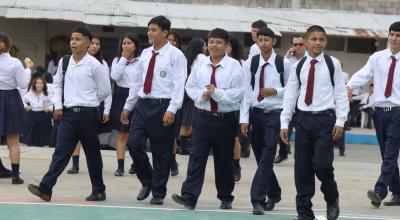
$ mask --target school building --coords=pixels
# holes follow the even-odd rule
[[[0,0],[0,31],[10,34],[17,51],[17,58],[29,57],[38,65],[46,66],[51,53],[66,54],[69,50],[69,38],[71,30],[78,25],[85,25],[102,39],[102,50],[109,63],[117,52],[119,37],[128,32],[134,32],[138,34],[143,42],[147,42],[146,31],[148,21],[153,17],[159,15],[165,15],[172,21],[172,29],[177,31],[183,39],[184,44],[194,37],[200,37],[207,38],[208,31],[217,27],[223,28],[235,34],[244,43],[246,53],[252,43],[250,32],[250,27],[252,22],[259,19],[264,19],[279,37],[279,41],[275,49],[278,54],[284,54],[290,46],[291,37],[296,34],[301,34],[305,32],[308,26],[315,24],[325,27],[329,36],[327,53],[337,57],[342,61],[345,71],[351,75],[363,65],[371,53],[386,47],[389,24],[400,20],[399,14],[379,14],[371,12],[360,6],[362,12],[337,10],[331,7],[332,2],[344,2],[344,0],[338,1],[312,0],[316,2],[326,2],[327,9],[313,9],[307,6],[311,0],[302,1],[296,0],[280,2],[290,2],[288,8],[278,8],[286,5],[277,5],[277,1],[264,1],[268,3],[275,4],[276,8],[266,8],[255,3],[260,1],[251,1],[246,5],[241,5],[233,0],[219,1],[194,1],[198,4],[181,3],[185,1],[174,0],[178,3],[145,1],[117,0]],[[389,4],[386,8],[390,8],[392,0],[388,0]]]

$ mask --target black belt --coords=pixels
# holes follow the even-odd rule
[[[97,112],[98,110],[98,108],[96,107],[86,107],[76,106],[78,107],[74,107],[64,108],[65,113],[66,112]]]
[[[282,111],[282,109],[263,109],[255,107],[253,108],[254,112],[259,112],[267,114],[275,113],[279,113],[279,115]]]
[[[166,104],[170,103],[170,100],[172,99],[164,98],[146,98],[142,99],[142,100],[148,103],[155,104]]]
[[[199,113],[207,115],[216,117],[220,117],[233,116],[234,114],[234,112],[213,112],[201,109],[198,109],[198,111]]]
[[[307,114],[312,115],[328,115],[335,114],[335,110],[333,109],[327,109],[329,110],[317,111],[303,111],[299,110],[299,113]]]
[[[391,107],[375,107],[376,112],[377,111],[386,112],[398,111],[400,110],[400,106],[395,106]]]

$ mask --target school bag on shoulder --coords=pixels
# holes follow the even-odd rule
[[[335,71],[332,59],[328,54],[324,54],[324,58],[328,67],[330,74],[331,83],[333,87],[335,86],[334,79],[334,71]],[[296,68],[296,74],[300,85],[301,85],[300,76],[300,74],[302,67],[304,64],[307,58],[308,57],[303,57],[299,62]]]
[[[260,54],[259,54],[252,57],[250,70],[251,74],[251,83],[253,90],[254,88],[255,81],[255,77],[259,64]],[[283,88],[284,86],[284,59],[282,56],[278,55],[276,55],[275,62],[276,69],[277,71],[280,75],[280,81]]]
[[[62,103],[64,103],[64,90],[65,76],[69,63],[71,56],[72,55],[65,55],[64,57],[63,55],[62,68],[62,72],[63,76],[62,81]]]

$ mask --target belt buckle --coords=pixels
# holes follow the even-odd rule
[[[269,113],[273,112],[272,111],[272,109],[264,109],[264,111],[263,112],[268,114]]]
[[[319,111],[311,111],[311,114],[316,115],[320,114],[319,113]]]
[[[78,113],[80,112],[80,108],[78,107],[73,107],[72,110],[73,112]]]
[[[383,111],[385,112],[389,112],[393,109],[390,107],[383,107]]]
[[[212,112],[212,114],[211,115],[216,117],[220,117],[219,116],[218,112]]]

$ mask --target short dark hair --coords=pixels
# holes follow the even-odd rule
[[[263,27],[265,28],[261,28],[257,33],[257,37],[261,36],[259,35],[264,36],[270,37],[272,38],[276,38],[276,36],[274,32],[269,28],[267,27]]]
[[[165,30],[169,31],[171,27],[171,23],[169,19],[162,15],[154,17],[148,22],[148,27],[151,24],[155,24],[160,27],[160,28],[162,31]]]
[[[140,40],[138,36],[134,33],[125,33],[120,39],[118,55],[119,59],[121,57],[123,49],[122,48],[123,41],[126,37],[127,38],[133,42],[135,44],[136,50],[134,53],[134,56],[135,58],[139,56],[140,54],[140,49],[141,45],[140,44]]]
[[[392,23],[389,28],[389,32],[392,31],[400,32],[400,21],[398,21],[393,23]]]
[[[267,27],[267,23],[263,20],[259,19],[261,20],[258,20],[252,23],[251,27],[253,28],[257,28],[260,29],[266,27]]]
[[[170,30],[167,37],[170,35],[174,36],[174,37],[176,40],[177,44],[177,48],[180,49],[181,49],[181,39],[179,35],[176,31],[172,30]]]
[[[92,33],[86,28],[82,26],[81,27],[77,27],[74,29],[73,29],[72,33],[80,33],[85,37],[87,37],[91,42],[92,38]]]
[[[3,33],[0,32],[0,42],[2,42],[6,45],[5,46],[6,51],[9,51],[11,46],[11,40],[10,38],[7,34]]]
[[[293,39],[296,38],[304,38],[302,39],[306,38],[302,35],[295,35],[292,37],[291,44],[293,44]]]
[[[324,28],[318,25],[313,25],[309,27],[306,32],[306,37],[310,37],[308,36],[313,32],[320,32],[324,33],[325,36],[326,34],[326,32]]]
[[[224,40],[226,44],[227,42],[228,44],[229,39],[229,35],[227,31],[223,29],[219,28],[214,28],[216,29],[211,30],[208,35],[208,38],[220,38]]]

